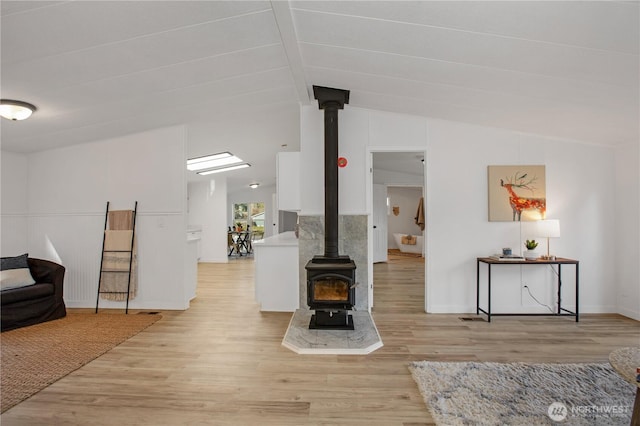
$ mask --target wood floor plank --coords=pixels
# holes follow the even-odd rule
[[[424,260],[397,256],[374,266],[375,297],[373,316],[385,346],[368,356],[298,355],[280,345],[291,317],[290,313],[263,313],[254,300],[253,259],[238,259],[226,264],[200,264],[197,297],[186,312],[164,311],[162,319],[139,334],[3,414],[2,425],[259,425],[434,425],[406,366],[412,361],[429,360],[445,361],[606,362],[610,352],[617,347],[638,345],[640,341],[640,323],[618,315],[584,315],[577,324],[569,318],[535,317],[499,317],[489,323],[482,321],[462,321],[459,315],[424,314]]]

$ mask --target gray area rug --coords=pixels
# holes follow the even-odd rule
[[[608,364],[545,364],[457,362],[436,362],[422,361],[409,364],[409,368],[437,425],[556,425],[629,425],[635,396],[635,387],[623,380]]]

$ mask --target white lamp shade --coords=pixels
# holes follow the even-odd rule
[[[560,237],[560,225],[559,220],[550,219],[548,220],[542,220],[538,222],[538,234],[540,237],[551,238],[556,238]]]

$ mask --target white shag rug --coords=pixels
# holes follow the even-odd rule
[[[438,425],[527,425],[629,425],[635,397],[636,388],[622,379],[609,364],[535,364],[513,363],[447,362],[420,361],[409,364],[409,368],[434,419]]]

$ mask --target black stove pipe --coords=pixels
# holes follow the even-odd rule
[[[338,241],[338,129],[338,110],[344,108],[344,104],[349,104],[349,91],[345,90],[317,86],[313,86],[314,96],[318,101],[319,108],[324,110],[324,149],[325,207],[325,258],[339,258]]]

